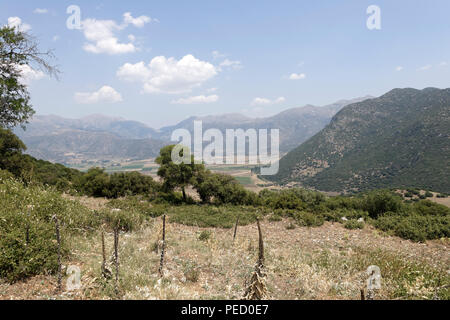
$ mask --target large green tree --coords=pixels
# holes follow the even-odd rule
[[[26,85],[23,80],[23,72],[24,68],[31,68],[34,70],[39,70],[51,75],[57,76],[59,72],[56,67],[52,66],[48,60],[54,58],[51,51],[43,52],[39,50],[38,45],[34,38],[16,28],[5,26],[0,29],[0,127],[7,128],[12,128],[26,123],[34,113],[30,100],[30,95]]]
[[[160,167],[157,173],[163,180],[163,188],[166,192],[170,192],[177,188],[181,188],[183,195],[183,200],[186,202],[187,198],[185,189],[188,185],[192,185],[195,181],[195,177],[201,172],[205,170],[203,164],[196,164],[192,155],[190,158],[190,163],[180,163],[178,164],[173,161],[172,156],[174,150],[178,146],[174,145],[170,145],[162,148],[159,156],[156,160]],[[179,155],[182,159],[186,150],[186,149],[179,149]]]

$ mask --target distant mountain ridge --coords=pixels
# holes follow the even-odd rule
[[[280,151],[284,153],[296,147],[319,131],[328,124],[334,114],[346,105],[370,98],[365,97],[352,100],[343,100],[330,105],[319,107],[309,105],[302,107],[289,109],[271,117],[263,118],[250,118],[237,113],[200,117],[191,117],[173,126],[168,126],[156,130],[141,122],[95,114],[79,119],[69,119],[53,115],[36,115],[28,125],[26,131],[18,128],[14,131],[24,141],[28,148],[27,152],[35,157],[55,162],[68,163],[81,159],[92,160],[106,160],[122,158],[131,159],[145,159],[157,156],[160,148],[171,143],[170,139],[173,131],[177,129],[186,129],[193,133],[193,126],[194,120],[202,120],[204,130],[214,128],[225,132],[226,129],[280,129]]]
[[[429,88],[422,90],[408,89],[395,89],[378,98],[371,99],[346,106],[334,116],[330,124],[310,139],[287,154],[280,162],[280,170],[278,174],[267,178],[280,183],[296,182],[303,186],[325,191],[345,191],[387,187],[417,187],[444,192],[450,192],[450,89]]]

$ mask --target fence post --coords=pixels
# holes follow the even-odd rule
[[[53,218],[55,222],[55,227],[57,244],[58,248],[57,249],[57,262],[58,266],[57,275],[57,291],[61,293],[62,287],[62,275],[61,256],[61,243],[60,230],[58,218],[55,214]]]
[[[234,230],[233,238],[233,242],[234,242],[236,237],[237,231],[239,220],[239,216],[238,214]]]
[[[119,276],[119,258],[118,254],[119,238],[119,226],[117,225],[114,229],[114,252],[115,272],[115,291],[117,296],[119,292],[118,286]]]
[[[166,215],[163,215],[163,223],[162,240],[162,244],[161,257],[160,262],[159,273],[162,278],[163,275],[163,269],[165,250],[165,231],[166,219]]]

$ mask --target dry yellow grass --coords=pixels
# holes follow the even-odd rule
[[[431,272],[447,272],[450,260],[448,240],[430,242],[419,244],[393,237],[386,237],[370,227],[360,230],[346,230],[339,224],[328,223],[318,228],[298,227],[292,230],[286,230],[289,220],[277,222],[262,221],[265,244],[267,286],[271,299],[360,299],[360,289],[367,277],[364,270],[371,264],[384,263],[382,267],[383,287],[377,294],[378,298],[395,298],[399,283],[395,278],[403,274],[408,263],[416,262]],[[120,265],[120,299],[241,299],[254,268],[258,253],[258,233],[256,225],[239,227],[237,237],[233,244],[233,229],[205,229],[175,224],[168,222],[166,235],[167,243],[164,275],[161,279],[158,274],[159,258],[158,250],[162,224],[160,217],[147,224],[141,231],[120,235],[119,255]],[[65,265],[77,265],[82,269],[82,290],[75,292],[65,292],[57,296],[54,291],[55,278],[51,276],[34,278],[14,285],[0,284],[0,299],[110,299],[115,298],[113,281],[106,282],[101,275],[102,252],[101,247],[101,231],[87,237],[79,236],[69,240],[72,245],[72,257]],[[407,295],[414,298],[429,298],[431,289],[426,284],[427,278],[420,274],[415,277],[413,282],[403,285]],[[106,234],[106,243],[108,258],[113,253],[113,234]],[[202,230],[209,230],[212,236],[206,241],[198,240]],[[411,269],[411,273],[419,272]]]

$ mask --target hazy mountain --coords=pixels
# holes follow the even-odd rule
[[[349,105],[334,116],[330,124],[313,137],[281,159],[279,175],[268,177],[272,181],[283,182],[297,181],[302,185],[325,191],[338,191],[387,187],[419,187],[444,192],[450,192],[450,89],[427,88],[423,90],[409,89],[395,89],[380,97]]]
[[[19,128],[14,131],[23,140],[28,147],[28,153],[38,158],[56,162],[71,162],[75,159],[96,160],[101,160],[125,158],[149,158],[157,155],[161,146],[169,144],[172,132],[177,129],[183,128],[193,132],[193,120],[202,120],[204,130],[215,128],[221,130],[224,134],[226,129],[280,129],[280,151],[284,153],[293,149],[322,129],[329,123],[333,115],[343,107],[351,103],[364,100],[370,97],[366,97],[353,100],[343,100],[327,106],[317,107],[309,105],[302,107],[290,109],[271,117],[263,118],[250,118],[236,113],[223,115],[200,117],[192,117],[174,125],[155,130],[140,122],[127,120],[120,118],[101,115],[92,115],[79,119],[68,119],[52,115],[36,115],[28,125],[26,131]]]
[[[104,132],[98,132],[70,130],[64,130],[66,131],[56,134],[23,138],[28,148],[27,153],[39,159],[43,159],[61,163],[65,163],[76,162],[76,160],[101,160],[124,159],[147,159],[157,156],[159,151],[166,143],[153,139],[132,139],[120,138],[113,134]]]
[[[177,129],[186,129],[193,133],[193,120],[201,120],[203,124],[203,131],[207,130],[211,128],[220,129],[224,134],[226,129],[236,129],[240,128],[246,130],[251,128],[258,129],[280,129],[280,151],[284,153],[289,151],[296,147],[311,137],[322,129],[329,123],[331,119],[340,109],[349,104],[365,100],[372,97],[368,96],[351,100],[343,100],[330,105],[319,107],[309,105],[302,107],[289,109],[271,117],[261,118],[251,118],[238,114],[228,114],[215,116],[197,117],[192,117],[177,124],[178,125],[161,128],[159,133],[158,138],[164,140],[169,140],[173,131]]]

